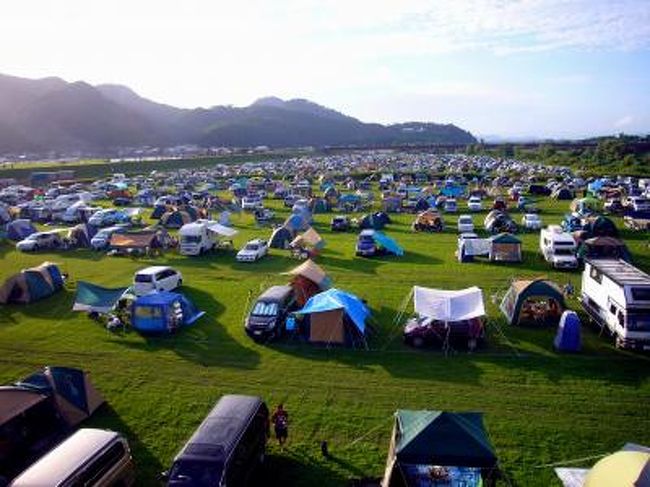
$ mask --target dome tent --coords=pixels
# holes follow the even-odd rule
[[[533,324],[555,324],[559,321],[562,311],[566,308],[563,293],[553,282],[543,279],[533,280],[515,280],[501,302],[500,309],[507,319],[510,325]],[[536,300],[544,300],[545,306],[540,307],[530,306]]]
[[[63,288],[63,278],[57,265],[52,263],[46,262],[37,267],[26,269],[8,278],[0,288],[0,304],[14,303],[27,304],[50,296]]]
[[[131,322],[133,327],[140,332],[153,334],[172,333],[183,326],[190,326],[205,314],[197,309],[185,296],[179,293],[167,292],[157,292],[137,298],[133,304]]]

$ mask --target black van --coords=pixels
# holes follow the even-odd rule
[[[291,286],[285,285],[271,286],[256,301],[245,322],[245,330],[250,337],[256,340],[267,340],[282,335],[284,328],[284,323],[289,312],[293,310],[295,303],[294,291]]]
[[[269,430],[269,411],[262,399],[258,397],[239,395],[225,395],[217,403],[175,458],[169,471],[163,473],[163,478],[167,480],[167,486],[202,487],[214,486],[219,487],[247,486],[257,466],[263,462]]]

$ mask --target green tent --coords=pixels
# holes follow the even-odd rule
[[[562,313],[566,307],[562,290],[553,282],[543,279],[536,279],[532,280],[514,280],[500,305],[500,309],[507,319],[509,324],[513,325],[526,324],[557,325]],[[527,301],[543,301],[545,306],[529,307]]]
[[[410,485],[407,473],[408,466],[422,465],[473,468],[488,472],[496,468],[497,458],[484,427],[481,413],[458,413],[423,410],[398,410],[395,414],[395,422],[385,478],[382,486],[387,487],[406,486]]]

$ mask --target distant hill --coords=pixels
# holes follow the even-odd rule
[[[467,144],[477,142],[471,134],[453,125],[415,122],[391,125],[366,123],[304,99],[283,100],[275,97],[262,98],[246,107],[216,106],[209,108],[184,109],[154,102],[140,96],[128,87],[108,84],[95,86],[82,82],[68,83],[58,78],[47,78],[36,80],[0,75],[0,153],[23,151],[78,150],[103,152],[119,148],[149,145],[166,147],[181,144],[196,144],[204,146],[233,146],[246,147],[262,145],[273,147],[324,146],[328,145]]]

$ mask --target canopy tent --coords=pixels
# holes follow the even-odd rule
[[[403,248],[394,240],[383,233],[379,231],[374,231],[372,236],[376,244],[380,247],[384,249],[388,252],[397,256],[403,256],[404,252]]]
[[[158,227],[151,227],[138,232],[120,233],[112,233],[109,245],[112,249],[124,250],[137,249],[151,249],[168,248],[174,246],[174,241],[165,229]]]
[[[365,343],[365,337],[367,332],[366,321],[371,312],[359,298],[347,292],[332,288],[311,297],[302,309],[295,312],[296,315],[309,315],[308,340],[313,343],[340,344],[350,344]]]
[[[60,415],[67,425],[71,427],[76,425],[88,417],[103,404],[104,400],[92,384],[87,373],[79,369],[64,367],[52,367],[48,366],[15,384],[18,387],[37,391],[53,398],[56,407]]]
[[[329,288],[331,284],[331,280],[322,269],[310,259],[286,273],[292,276],[290,284],[294,291],[296,301],[298,306],[303,306],[311,297],[320,292]]]
[[[457,413],[422,410],[398,410],[395,414],[395,419],[385,474],[382,483],[382,487],[399,487],[418,486],[418,466],[428,466],[461,467],[478,469],[478,478],[474,477],[474,483],[468,485],[482,485],[482,476],[488,476],[497,466],[497,458],[484,426],[481,413]],[[437,485],[432,483],[424,485]]]
[[[507,233],[502,233],[489,238],[490,247],[488,256],[490,261],[509,262],[522,262],[522,242],[518,238],[511,234]]]
[[[18,241],[22,240],[26,238],[30,235],[37,232],[36,227],[32,224],[30,220],[26,219],[18,219],[8,223],[6,226],[6,237],[11,240]]]
[[[46,262],[37,267],[23,270],[19,273],[8,278],[0,288],[0,304],[14,303],[27,304],[48,297],[63,288],[64,283],[60,270],[56,264]]]
[[[553,282],[543,279],[533,280],[514,280],[500,305],[500,309],[511,325],[530,324],[538,324],[542,325],[557,324],[563,311],[566,307],[562,291]],[[542,303],[534,303],[535,300],[542,301]]]
[[[296,237],[291,241],[290,246],[310,247],[316,250],[320,250],[325,247],[325,241],[311,226],[307,231],[300,235]]]
[[[576,255],[582,259],[621,259],[631,263],[631,255],[626,245],[619,239],[611,237],[595,237],[586,240],[581,244]]]
[[[485,316],[485,310],[482,290],[476,286],[461,290],[445,290],[426,288],[418,286],[414,286],[413,290],[414,296],[414,304],[415,312],[421,316],[425,316],[440,321],[451,322],[471,319]]]
[[[207,225],[208,230],[221,236],[228,237],[232,237],[237,235],[238,231],[234,229],[219,222],[209,222],[208,227]]]
[[[274,229],[269,240],[269,247],[273,248],[284,249],[289,248],[290,243],[294,237],[292,232],[284,226],[281,226]]]
[[[72,310],[76,311],[106,313],[110,312],[128,289],[127,287],[117,288],[106,288],[84,281],[78,281],[75,298]]]
[[[132,326],[141,333],[172,333],[182,326],[190,326],[206,313],[200,311],[183,294],[168,292],[157,292],[136,298],[132,306],[131,321]]]
[[[580,333],[581,324],[580,319],[574,311],[569,310],[565,310],[561,316],[554,342],[554,346],[555,350],[565,352],[578,352],[581,347],[581,331]]]

